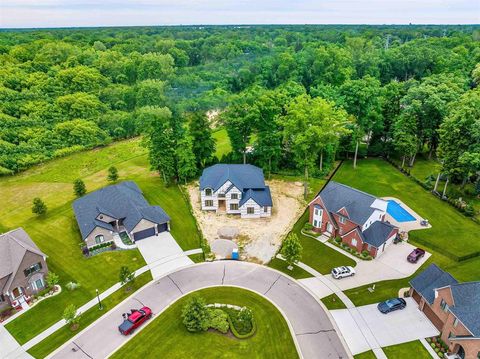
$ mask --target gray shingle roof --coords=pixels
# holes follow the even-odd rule
[[[14,277],[12,274],[16,274],[23,259],[27,251],[43,257],[47,257],[36,245],[22,228],[18,228],[11,231],[0,235],[0,279],[12,275],[5,284],[5,288],[0,288],[0,290],[7,291]]]
[[[239,207],[240,207],[249,199],[253,199],[258,205],[263,206],[272,206],[272,201],[271,194],[269,186],[265,186],[264,188],[260,190],[256,189],[248,189],[247,191],[243,192],[241,200],[239,203]]]
[[[350,187],[346,185],[338,183],[331,180],[319,194],[320,197],[329,211],[335,213],[344,207],[348,211],[349,219],[362,226],[375,210],[371,206],[377,198],[374,196]]]
[[[80,198],[73,202],[73,207],[78,224],[83,238],[85,239],[92,231],[97,226],[110,230],[112,230],[112,226],[109,224],[96,219],[99,214],[104,214],[117,219],[124,219],[123,224],[128,231],[131,231],[142,218],[159,224],[167,222],[171,219],[160,206],[150,206],[144,197],[140,189],[135,182],[127,181],[118,184],[109,186],[88,194]]]
[[[374,246],[374,247],[378,248],[386,242],[390,234],[396,227],[387,222],[375,221],[364,231],[363,230],[364,241],[369,244]]]
[[[263,170],[255,166],[247,164],[217,164],[203,170],[202,176],[200,178],[200,189],[211,188],[215,191],[223,185],[228,180],[234,184],[240,191],[244,191],[244,189],[260,189],[265,187]]]
[[[432,264],[417,276],[413,278],[410,282],[411,286],[426,299],[429,304],[432,304],[435,298],[434,293],[434,289],[440,288],[454,284],[459,283],[456,279],[447,272],[444,271],[434,264]]]
[[[450,308],[451,312],[470,330],[475,337],[480,337],[480,281],[470,282],[453,284],[450,286],[454,301],[454,306]]]

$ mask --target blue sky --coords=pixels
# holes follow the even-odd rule
[[[364,24],[465,24],[480,23],[480,0],[323,0],[174,0],[0,0],[0,27],[53,27],[76,26],[157,25],[198,24]]]

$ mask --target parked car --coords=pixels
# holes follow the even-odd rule
[[[130,314],[126,318],[123,322],[118,328],[121,334],[126,335],[132,334],[134,330],[140,326],[145,322],[152,317],[152,310],[148,307],[144,307],[138,310],[132,309]]]
[[[416,248],[408,255],[407,260],[411,263],[417,263],[419,259],[421,259],[425,254],[425,250],[424,250],[420,248]]]
[[[344,266],[340,267],[337,267],[333,269],[332,269],[331,273],[334,279],[339,279],[346,277],[353,276],[355,275],[355,270],[350,266]]]
[[[381,313],[386,314],[393,311],[398,310],[404,309],[407,305],[406,301],[402,298],[394,298],[385,301],[378,304],[377,307]]]

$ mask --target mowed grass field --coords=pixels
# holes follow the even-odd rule
[[[190,214],[187,203],[177,185],[166,187],[156,173],[150,171],[146,150],[141,145],[139,138],[116,143],[106,147],[80,153],[52,161],[12,177],[0,178],[0,196],[3,201],[0,210],[0,227],[4,230],[13,229],[21,226],[27,231],[34,241],[48,256],[47,262],[50,270],[58,274],[62,286],[71,281],[79,283],[82,287],[72,292],[64,291],[59,295],[42,302],[6,326],[20,343],[24,343],[61,319],[64,308],[70,303],[79,307],[94,297],[96,289],[103,291],[119,281],[120,266],[127,265],[133,270],[146,265],[138,250],[108,252],[89,258],[83,256],[80,249],[81,239],[71,205],[74,198],[72,182],[77,178],[84,180],[88,193],[110,184],[107,180],[107,170],[112,164],[118,168],[120,180],[132,180],[137,183],[150,203],[162,206],[171,218],[172,234],[184,250],[192,249],[200,247],[200,238],[193,218]],[[34,216],[31,212],[31,205],[34,197],[41,197],[49,208],[45,217]]]
[[[286,321],[276,307],[267,300],[252,292],[238,288],[228,287],[215,287],[201,290],[183,297],[158,316],[146,327],[110,358],[167,358],[171,359],[198,358],[281,358],[286,359],[299,358]],[[213,331],[194,333],[188,332],[182,322],[181,313],[184,305],[192,295],[199,295],[205,299],[207,303],[219,303],[246,306],[252,310],[257,328],[256,333],[250,338],[241,340]]]
[[[222,128],[217,130],[212,134],[213,137],[216,141],[216,149],[215,156],[219,159],[221,159],[223,155],[227,154],[228,153],[232,151],[230,140],[227,133],[226,129]]]
[[[351,162],[345,162],[335,176],[334,180],[354,187],[380,197],[391,196],[402,200],[422,217],[430,221],[432,228],[409,232],[409,238],[414,242],[449,255],[453,258],[471,255],[475,253],[480,253],[480,241],[478,241],[478,234],[480,226],[460,213],[449,205],[434,196],[386,162],[380,159],[359,160],[357,169],[353,169]]]

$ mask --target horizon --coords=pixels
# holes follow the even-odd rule
[[[374,26],[411,25],[476,25],[480,23],[480,2],[467,0],[425,0],[421,1],[409,0],[400,1],[394,0],[341,0],[328,2],[324,1],[300,0],[293,4],[283,0],[266,0],[259,2],[248,0],[241,0],[236,2],[215,0],[178,0],[174,3],[164,0],[140,0],[134,2],[130,0],[40,0],[13,0],[0,3],[0,29],[45,29],[68,28],[175,26],[240,26],[279,25],[370,25]]]

